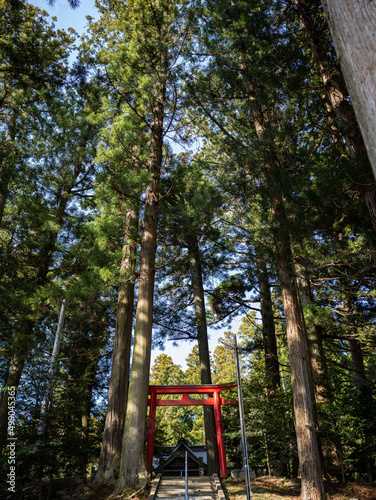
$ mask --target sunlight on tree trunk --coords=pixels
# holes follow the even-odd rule
[[[376,24],[376,8],[375,3],[368,0],[323,0],[323,4],[327,17],[336,50],[350,94],[374,173],[376,178],[376,140],[374,131],[376,130],[376,62],[374,56],[376,52],[376,40],[374,35]]]
[[[135,336],[132,366],[123,438],[119,477],[114,492],[118,494],[126,488],[136,488],[142,486],[149,481],[150,475],[146,462],[145,449],[145,440],[147,408],[152,334],[153,308],[155,269],[155,258],[157,247],[158,189],[162,164],[163,132],[163,122],[167,75],[166,70],[167,60],[165,54],[162,58],[161,67],[163,71],[157,84],[153,123],[151,127],[151,137],[150,154],[148,162],[148,170],[152,177],[146,189],[145,211],[140,256],[140,264],[137,308],[136,313]]]
[[[133,313],[134,305],[134,295],[136,263],[138,216],[138,211],[128,209],[126,219],[126,225],[124,237],[123,255],[121,265],[121,280],[118,293],[117,314],[108,401],[108,405],[98,472],[96,476],[96,482],[101,483],[115,482],[119,474],[120,461],[128,392]]]
[[[322,474],[322,461],[315,404],[313,380],[309,344],[302,308],[299,297],[294,271],[288,220],[282,195],[280,182],[277,175],[278,163],[271,138],[273,136],[272,131],[266,129],[263,123],[264,115],[259,109],[254,109],[253,114],[256,131],[260,141],[267,140],[268,146],[265,152],[264,176],[268,188],[276,253],[276,259],[279,278],[282,290],[282,298],[286,322],[286,329],[290,363],[295,422],[301,477],[301,492],[302,500],[325,500],[326,497]]]

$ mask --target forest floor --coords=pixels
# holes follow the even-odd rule
[[[300,481],[277,477],[262,476],[251,480],[252,500],[297,500],[301,497],[299,495],[300,489]],[[354,483],[329,483],[325,485],[327,493],[327,499],[334,500],[376,500],[376,484]],[[224,482],[227,492],[229,500],[246,500],[246,489],[244,479],[229,479]]]
[[[300,481],[277,477],[262,476],[251,480],[252,500],[299,500],[300,496]],[[376,500],[376,484],[356,483],[326,483],[327,500]],[[224,481],[227,500],[246,500],[246,488],[244,479],[230,479]],[[104,488],[100,491],[98,491],[86,498],[92,500],[108,500],[115,498],[110,496],[110,491]],[[132,496],[132,500],[146,500],[145,497]],[[116,497],[117,500],[121,498],[126,499],[126,495],[121,497]]]

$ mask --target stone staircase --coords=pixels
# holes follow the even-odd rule
[[[226,500],[219,480],[217,475],[212,476],[208,476],[188,477],[188,496],[189,500]],[[185,496],[185,478],[176,476],[157,476],[153,482],[152,488],[149,496],[149,500],[184,500]]]

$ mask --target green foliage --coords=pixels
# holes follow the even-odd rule
[[[180,366],[174,364],[172,358],[165,354],[161,354],[156,358],[151,370],[150,378],[150,382],[154,385],[181,385],[184,374]]]
[[[249,460],[251,467],[271,468],[275,474],[293,475],[293,469],[296,464],[297,454],[294,438],[291,399],[291,389],[281,387],[271,398],[267,391],[265,377],[263,349],[258,326],[255,322],[255,316],[251,314],[243,319],[237,334],[240,351],[240,358],[242,385],[247,439],[250,445]],[[239,447],[241,439],[239,415],[237,406],[222,407],[225,434],[226,450],[229,462],[235,468],[241,468],[242,462]],[[229,332],[225,332],[224,344],[220,341],[213,354],[214,363],[215,379],[217,383],[231,382],[236,381],[236,372],[235,357],[232,351],[226,348],[225,345],[233,345],[233,335]],[[238,396],[236,390],[232,393],[226,393],[226,399],[238,400]]]
[[[58,358],[57,371],[53,383],[53,395],[48,409],[46,431],[42,437],[37,435],[41,403],[49,380],[47,374],[50,356],[57,324],[57,316],[51,321],[47,319],[44,323],[45,340],[29,352],[27,369],[23,377],[16,408],[17,466],[19,480],[24,481],[44,477],[86,474],[88,464],[96,462],[99,452],[104,423],[104,410],[102,398],[107,388],[108,372],[107,359],[108,332],[106,335],[105,307],[97,305],[87,305],[89,311],[75,310],[72,302],[68,303],[68,316],[66,320],[60,352]],[[3,453],[2,460],[7,460],[7,456]],[[2,470],[7,471],[5,465]]]
[[[186,358],[187,368],[184,374],[184,383],[188,385],[201,385],[201,375],[199,355],[198,345],[195,345]],[[193,421],[193,425],[189,437],[188,442],[194,444],[202,444],[205,442],[204,421],[204,414],[202,406],[194,406],[191,410]],[[200,399],[201,395],[191,395],[192,398]]]
[[[190,442],[191,433],[193,426],[194,412],[188,407],[163,407],[157,408],[156,419],[155,453],[158,457],[159,452],[163,452],[163,446],[175,446],[182,436]],[[186,383],[185,376],[180,366],[174,364],[172,358],[164,353],[157,357],[151,370],[150,383],[154,385],[181,385]],[[164,399],[171,399],[171,396],[165,396]],[[172,399],[178,399],[182,396],[176,396]]]
[[[218,344],[213,353],[213,383],[230,383],[236,381],[236,372],[235,355],[233,351],[229,349],[226,345],[231,346],[233,345],[233,335],[229,332],[225,332],[223,337],[219,338]]]

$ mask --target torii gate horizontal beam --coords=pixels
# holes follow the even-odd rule
[[[214,406],[215,414],[217,438],[221,477],[227,477],[227,468],[225,454],[221,408],[222,405],[235,405],[237,402],[227,400],[220,396],[220,392],[236,388],[236,383],[228,384],[189,385],[175,386],[149,386],[149,394],[148,405],[150,406],[149,417],[148,446],[147,444],[147,461],[150,472],[152,468],[154,445],[156,406],[194,406],[201,405],[203,406],[210,405]],[[179,399],[161,399],[157,396],[166,395],[179,395],[183,396]],[[207,399],[195,399],[188,396],[194,394],[207,395]]]
[[[181,394],[185,393],[194,394],[201,394],[206,393],[221,392],[236,388],[237,384],[234,382],[231,383],[223,384],[190,385],[169,385],[167,386],[149,385],[149,392],[154,391],[160,394]]]

